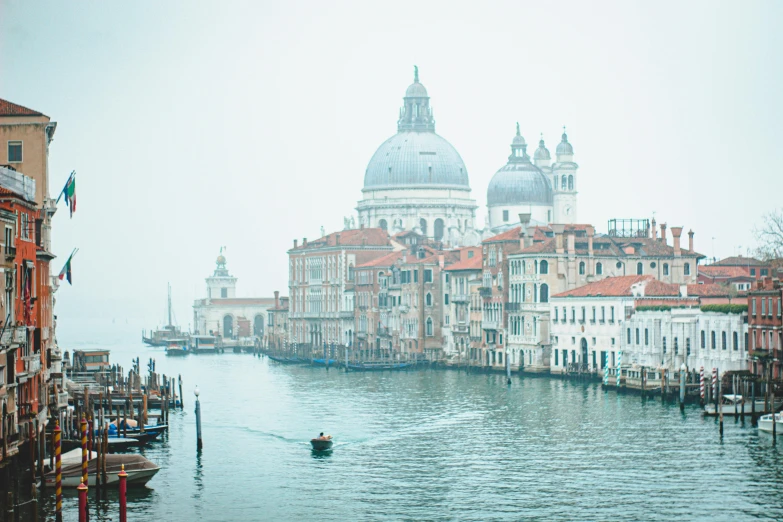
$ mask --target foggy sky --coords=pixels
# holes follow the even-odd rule
[[[75,285],[58,290],[56,310],[60,325],[115,319],[153,326],[164,320],[166,283],[172,283],[177,320],[186,328],[192,321],[192,300],[205,294],[204,278],[211,273],[220,246],[227,246],[228,269],[239,278],[238,296],[287,294],[286,253],[294,238],[318,238],[320,227],[336,231],[360,199],[365,167],[377,147],[396,132],[396,118],[415,63],[430,94],[438,133],[454,145],[467,165],[479,223],[484,222],[487,184],[495,171],[505,164],[517,120],[531,155],[542,132],[552,154],[565,124],[579,168],[578,219],[604,232],[609,218],[650,218],[695,230],[696,250],[710,257],[733,255],[754,246],[751,230],[763,213],[779,206],[783,35],[774,24],[783,18],[781,2],[365,2],[36,2],[0,0],[0,97],[48,114],[59,125],[50,152],[51,195],[55,197],[71,170],[77,170],[78,211],[71,221],[63,204],[54,220],[55,274],[73,247],[81,248],[73,264]]]

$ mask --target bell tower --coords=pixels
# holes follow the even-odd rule
[[[236,297],[236,284],[237,278],[230,275],[226,267],[226,259],[223,253],[225,247],[221,247],[219,255],[216,260],[216,266],[215,270],[211,276],[206,278],[207,288],[207,296],[209,299],[230,298]]]
[[[553,196],[554,216],[553,223],[558,224],[572,224],[577,223],[577,174],[578,166],[573,160],[574,153],[573,148],[569,141],[564,127],[560,142],[556,149],[556,163],[552,166]]]

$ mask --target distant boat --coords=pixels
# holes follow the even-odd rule
[[[305,364],[310,362],[309,360],[300,358],[295,356],[291,357],[283,357],[270,355],[266,355],[270,360],[284,364]]]
[[[165,354],[168,356],[187,356],[190,352],[188,349],[188,339],[169,339],[166,344]]]
[[[335,366],[340,362],[334,359],[330,359],[329,358],[328,363],[326,359],[321,358],[319,359],[314,359],[312,360],[312,364],[316,366]]]
[[[209,354],[222,353],[224,349],[217,345],[217,337],[210,335],[195,335],[190,338],[190,344],[192,353],[197,354]]]
[[[321,438],[315,438],[311,440],[312,449],[316,451],[327,451],[332,449],[333,443],[331,435]]]
[[[168,340],[179,338],[186,337],[187,333],[181,332],[180,328],[172,324],[171,292],[171,288],[169,284],[168,289],[168,324],[161,329],[151,331],[148,337],[143,330],[142,335],[142,342],[151,346],[161,347],[167,345]]]
[[[737,415],[742,413],[742,403],[745,402],[745,411],[747,415],[754,409],[752,406],[752,399],[743,399],[743,395],[725,394],[722,403],[716,413],[715,403],[711,403],[704,406],[704,414],[707,416],[717,416],[722,412],[724,416],[735,416],[735,410]],[[755,411],[760,413],[765,411],[765,401],[762,399],[756,399],[755,404]],[[783,406],[783,399],[777,397],[774,402],[774,409],[776,410]]]
[[[353,371],[395,371],[407,369],[409,367],[414,366],[408,363],[356,363],[354,364],[348,364],[346,369]]]

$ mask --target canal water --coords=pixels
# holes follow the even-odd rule
[[[508,387],[503,376],[440,371],[385,373],[346,373],[333,369],[285,366],[244,353],[167,359],[161,349],[142,346],[138,331],[122,326],[104,335],[100,344],[87,342],[79,332],[59,340],[66,349],[110,347],[112,361],[129,369],[132,357],[156,358],[158,373],[183,376],[186,391],[184,411],[172,413],[169,434],[141,452],[163,468],[145,489],[130,491],[128,520],[206,521],[295,520],[783,520],[783,455],[768,435],[728,418],[722,440],[715,420],[703,418],[698,407],[690,405],[682,415],[676,405],[601,390],[599,385],[544,378],[515,377]],[[91,521],[118,520],[116,492],[98,502],[91,491]],[[196,452],[193,386],[201,388],[204,450]],[[311,453],[308,440],[322,431],[333,435],[336,444],[330,456]],[[64,501],[65,521],[77,520],[77,498],[70,492]],[[48,521],[54,505],[50,495],[44,503]]]

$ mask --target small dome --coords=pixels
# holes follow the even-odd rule
[[[546,147],[543,139],[539,140],[539,145],[534,154],[534,160],[551,160],[550,153]]]
[[[225,265],[226,263],[226,259],[222,254],[218,256],[216,262],[219,265]]]
[[[422,84],[415,80],[407,89],[405,95],[406,98],[416,98],[429,97],[426,89]]]
[[[499,170],[493,177],[488,187],[487,196],[487,206],[504,205],[521,205],[530,204],[553,205],[553,194],[550,182],[539,168],[529,163],[510,163]]]
[[[573,149],[572,145],[568,142],[568,138],[566,133],[564,132],[561,137],[561,142],[557,145],[556,152],[557,155],[573,155]]]

